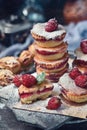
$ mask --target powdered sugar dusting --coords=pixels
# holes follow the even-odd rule
[[[75,52],[77,57],[77,59],[78,59],[82,60],[87,61],[87,54],[84,54],[81,50],[80,48],[77,48]]]
[[[76,85],[74,81],[75,80],[73,80],[69,77],[68,73],[65,73],[59,80],[59,84],[64,88],[67,90],[69,90],[74,93],[78,94],[78,95],[87,93],[87,89],[83,88],[81,88],[77,86]]]
[[[58,25],[58,29],[54,31],[50,32],[45,31],[45,27],[46,23],[38,23],[34,25],[31,31],[32,32],[40,36],[42,36],[46,38],[47,40],[51,39],[55,39],[56,37],[60,36],[65,33],[66,33],[66,32],[63,26],[59,24]]]

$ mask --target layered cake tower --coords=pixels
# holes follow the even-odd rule
[[[61,76],[67,71],[68,67],[68,56],[69,58],[67,51],[67,46],[68,46],[66,42],[63,41],[64,38],[66,34],[66,32],[63,26],[59,24],[58,23],[56,19],[50,19],[48,22],[44,23],[38,23],[34,25],[31,31],[32,37],[33,37],[35,41],[35,45],[36,53],[34,59],[34,60],[36,64],[36,72],[38,73],[45,72],[46,76],[46,78],[53,82],[58,82],[58,81],[60,77]]]

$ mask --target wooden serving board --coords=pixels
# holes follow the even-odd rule
[[[87,118],[87,103],[83,104],[78,104],[78,105],[74,103],[67,102],[66,100],[61,97],[60,97],[62,101],[62,103],[61,107],[56,110],[50,110],[46,109],[47,103],[50,98],[49,98],[45,100],[43,100],[37,101],[33,103],[28,105],[24,104],[23,104],[20,102],[18,102],[15,104],[13,106],[14,109],[18,109],[27,111],[42,112],[46,113],[57,114],[69,116],[82,118],[85,119]],[[55,96],[59,96],[60,94],[60,86],[59,88],[58,83],[55,83],[54,86],[53,95]]]

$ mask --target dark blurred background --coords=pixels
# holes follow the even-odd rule
[[[67,1],[65,0],[54,0],[56,1],[50,0],[45,0],[47,1],[39,0],[16,0],[18,1],[14,0],[0,0],[0,19],[6,19],[10,17],[10,15],[16,15],[21,17],[25,16],[26,18],[30,18],[29,20],[35,21],[39,21],[39,20],[43,21],[48,19],[52,17],[54,17],[59,18],[59,22],[60,21],[62,17],[59,16],[62,14],[62,11],[61,11],[63,7],[65,2]],[[38,14],[38,18],[33,14],[36,13]],[[39,14],[43,15],[41,16],[43,17],[39,17]]]
[[[11,20],[11,22],[13,22],[12,20],[16,18],[16,19],[18,18],[23,20],[27,20],[34,23],[39,21],[41,22],[46,21],[51,18],[56,17],[54,18],[58,19],[59,23],[64,24],[66,24],[72,22],[72,21],[75,22],[81,21],[86,19],[87,21],[87,0],[54,0],[56,1],[50,0],[19,0],[0,0],[0,19],[4,19]],[[14,18],[10,16],[18,16]]]
[[[64,25],[65,26],[66,26],[73,22],[75,24],[81,21],[87,20],[87,0],[54,0],[56,1],[50,0],[0,0],[0,42],[4,44],[3,45],[7,46],[12,45],[15,43],[24,43],[26,39],[30,32],[30,30],[35,23],[40,22],[44,22],[49,20],[50,19],[55,17],[58,21],[59,23]]]

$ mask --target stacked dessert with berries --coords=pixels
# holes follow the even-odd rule
[[[84,74],[79,71],[78,68],[76,68],[76,67],[72,69],[69,73],[65,73],[64,75],[60,77],[59,82],[60,86],[61,84],[62,89],[61,94],[62,92],[63,97],[69,101],[71,101],[77,103],[82,103],[87,101],[87,75]]]
[[[40,74],[36,76],[38,77],[34,77],[33,75],[27,74],[21,75],[17,75],[14,77],[13,82],[18,88],[19,95],[20,97],[21,103],[27,104],[32,103],[32,102],[37,100],[38,99],[45,99],[51,95],[52,93],[53,88],[53,84],[49,81],[45,79],[45,74],[43,73]]]
[[[82,40],[80,44],[80,47],[75,50],[76,57],[73,63],[73,65],[78,67],[79,70],[83,73],[87,74],[87,39],[83,40]]]
[[[44,23],[38,23],[34,25],[31,31],[32,37],[33,37],[35,41],[35,45],[36,53],[34,59],[34,60],[36,64],[36,69],[37,73],[45,72],[46,74],[46,78],[53,82],[58,82],[59,77],[65,73],[67,71],[68,67],[68,58],[67,47],[67,43],[63,41],[64,38],[66,34],[66,32],[63,26],[59,24],[58,23],[56,19],[50,19],[48,22]]]

